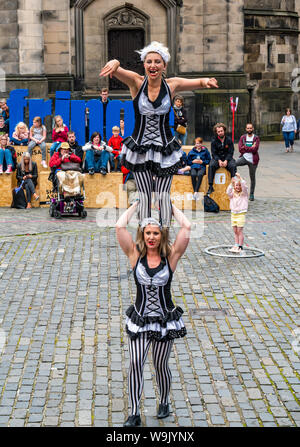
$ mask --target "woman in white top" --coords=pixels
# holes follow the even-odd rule
[[[281,123],[282,127],[282,131],[285,143],[286,152],[294,152],[294,147],[293,149],[295,135],[297,131],[297,124],[295,116],[291,114],[291,109],[286,107],[285,114],[282,118]]]

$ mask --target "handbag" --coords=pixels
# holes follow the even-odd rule
[[[68,162],[70,163],[61,163],[61,166],[60,166],[63,171],[67,171],[71,170],[73,171],[77,171],[81,172],[80,163]]]
[[[185,127],[181,125],[177,125],[176,131],[180,134],[183,135],[185,135],[186,131],[186,127]]]
[[[207,195],[205,195],[204,198],[204,211],[207,212],[211,212],[218,213],[219,211],[219,206],[212,198]]]
[[[13,198],[12,199],[11,208],[24,209],[26,209],[27,205],[27,203],[24,191],[22,187],[24,182],[23,180],[21,184],[19,187],[13,189],[12,194]]]

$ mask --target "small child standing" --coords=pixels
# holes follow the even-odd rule
[[[58,151],[59,148],[62,142],[67,142],[68,140],[68,131],[69,131],[68,127],[64,124],[63,119],[60,115],[56,115],[54,118],[54,126],[52,132],[52,139],[53,143],[50,148],[50,159],[54,153],[54,152]]]
[[[120,131],[120,129],[118,126],[114,126],[112,129],[113,136],[109,139],[108,144],[108,146],[112,147],[113,150],[112,153],[114,156],[111,161],[112,161],[112,168],[114,168],[114,160],[117,159],[117,171],[121,171],[121,155],[122,144],[123,138],[119,135]]]
[[[245,224],[245,218],[248,208],[248,189],[245,180],[241,178],[240,174],[238,172],[234,178],[233,176],[231,183],[228,187],[226,192],[230,199],[231,219],[231,223],[233,228],[235,241],[235,245],[228,250],[234,253],[240,253],[240,255],[244,255],[243,247],[244,239],[243,229]]]

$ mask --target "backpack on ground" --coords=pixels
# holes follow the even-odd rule
[[[204,211],[207,212],[211,212],[218,213],[220,209],[219,210],[219,205],[211,198],[207,195],[205,195],[204,198]]]

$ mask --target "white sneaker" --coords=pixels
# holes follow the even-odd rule
[[[236,253],[239,251],[239,247],[236,245],[232,246],[234,247],[229,248],[230,253],[231,252]]]
[[[43,168],[47,168],[47,162],[46,164],[45,160],[42,160],[41,164]]]

